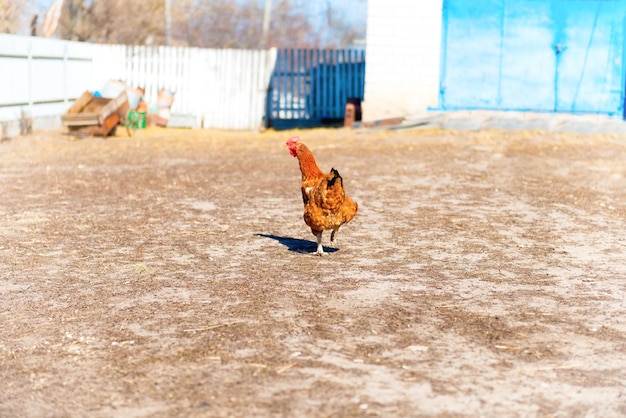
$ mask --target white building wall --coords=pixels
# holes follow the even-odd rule
[[[365,82],[365,96],[363,106],[363,120],[374,120],[399,116],[407,116],[424,112],[430,107],[438,107],[442,23],[442,8],[443,0],[368,0],[366,73]]]

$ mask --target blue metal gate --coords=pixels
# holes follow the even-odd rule
[[[267,100],[264,125],[278,129],[301,127],[311,127],[337,123],[343,120],[348,100],[355,101],[359,109],[364,96],[365,52],[361,50],[282,49],[278,51],[276,65],[271,78]]]
[[[624,108],[626,16],[626,0],[444,0],[443,17],[443,54],[440,93],[440,106],[445,109],[483,109],[620,114]]]

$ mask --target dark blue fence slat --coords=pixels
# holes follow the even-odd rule
[[[298,118],[303,118],[303,114],[302,103],[301,98],[303,97],[302,84],[302,71],[301,73],[302,65],[302,50],[298,48],[297,53],[297,65],[296,69],[297,89],[296,87],[297,92],[297,96],[298,112],[297,111]]]
[[[288,87],[290,94],[289,93],[288,110],[289,108],[288,114],[290,118],[294,118],[295,114],[295,106],[294,99],[295,93],[294,89],[295,85],[295,76],[294,78],[295,73],[293,72],[295,65],[295,50],[291,50],[288,57],[288,71],[286,75],[289,82]]]
[[[317,94],[316,90],[321,84],[322,76],[321,71],[318,70],[321,62],[323,62],[323,51],[316,50],[316,60],[314,64],[311,68],[311,70],[314,74],[314,82],[312,85],[312,94],[315,98],[316,105],[314,111],[315,119],[319,120],[321,117],[319,109],[321,109],[323,105],[323,99],[321,94]]]
[[[359,57],[358,60],[360,64],[359,65],[360,70],[358,73],[358,83],[356,87],[356,97],[362,98],[364,97],[365,77],[365,54],[363,50],[358,53]]]
[[[341,94],[343,79],[343,70],[344,66],[341,59],[343,51],[339,51],[335,56],[335,75],[334,73],[335,79],[333,84],[335,88],[334,93],[333,108],[332,117],[336,118],[340,117],[342,113],[340,108],[345,106],[345,103],[341,104],[340,102],[341,98]]]
[[[329,61],[328,50],[324,50],[324,58],[320,64],[322,72],[322,79],[319,86],[317,86],[317,90],[322,92],[318,93],[322,95],[322,106],[320,109],[320,117],[325,118],[328,107],[330,87],[331,87],[330,83],[328,80],[328,63]]]
[[[355,97],[351,95],[354,90],[354,77],[356,76],[356,72],[354,70],[354,66],[352,65],[347,65],[346,68],[348,71],[346,87],[348,97]],[[353,57],[352,55],[352,51],[347,51],[348,57],[348,62],[352,62]]]

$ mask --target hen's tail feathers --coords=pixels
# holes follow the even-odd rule
[[[332,168],[328,180],[327,187],[330,188],[334,186],[335,182],[339,179],[341,185],[343,184],[343,180],[339,173],[336,169]]]

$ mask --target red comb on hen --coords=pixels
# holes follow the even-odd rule
[[[290,138],[286,141],[286,146],[289,150],[290,154],[294,157],[296,157],[298,152],[297,149],[297,142],[299,139],[298,135]]]

